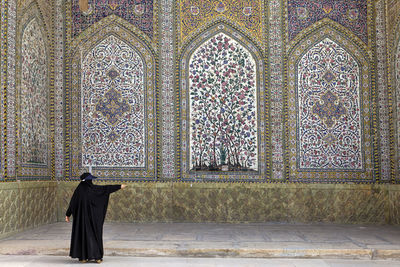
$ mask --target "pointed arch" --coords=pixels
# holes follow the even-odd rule
[[[261,27],[256,33],[248,30],[243,24],[239,23],[233,19],[222,15],[217,15],[219,16],[211,17],[207,20],[202,22],[196,29],[189,32],[187,36],[178,36],[178,49],[180,53],[184,47],[193,42],[193,40],[199,38],[199,35],[203,34],[209,30],[209,29],[214,27],[218,25],[225,25],[231,28],[240,33],[244,36],[254,45],[259,46],[260,51],[264,51],[264,46],[263,35],[265,30],[262,19],[260,21]],[[260,9],[263,10],[263,7]],[[182,27],[182,25],[179,26]]]
[[[16,166],[17,176],[22,179],[35,177],[35,179],[51,179],[50,155],[51,145],[51,132],[50,128],[51,122],[50,98],[51,92],[50,77],[50,46],[48,38],[47,40],[48,33],[42,16],[37,1],[33,1],[25,10],[18,22],[17,37],[17,52],[16,56],[17,60],[16,69],[16,94],[17,100],[16,111],[16,126],[18,134],[17,143],[17,162]]]
[[[359,50],[363,51],[363,54],[367,55],[369,60],[371,61],[372,57],[371,53],[369,51],[368,44],[364,43],[360,38],[351,31],[345,27],[338,23],[328,18],[325,18],[311,25],[297,34],[295,38],[289,42],[288,54],[291,54],[293,49],[302,42],[310,36],[323,32],[329,29],[335,32],[344,37],[343,39],[353,42],[359,49]]]
[[[125,22],[119,17],[112,15],[93,25],[73,41],[68,53],[67,68],[70,72],[66,78],[66,172],[71,177],[77,177],[92,165],[97,175],[107,178],[112,178],[130,180],[141,180],[152,179],[156,178],[157,126],[157,101],[158,97],[156,75],[157,60],[150,41],[139,34],[137,35],[133,26]],[[124,151],[121,159],[115,151],[119,149]],[[106,150],[108,148],[108,152],[101,157],[97,152]],[[101,126],[92,124],[101,120]],[[91,95],[85,91],[91,89]],[[136,150],[132,151],[133,145]]]
[[[109,28],[115,25],[118,29],[122,29],[126,32],[130,32],[137,40],[141,42],[148,47],[151,51],[154,56],[156,49],[156,44],[145,34],[138,28],[122,18],[116,15],[112,14],[108,16],[95,23],[86,29],[75,38],[69,41],[69,50],[68,55],[71,56],[75,52],[77,47],[80,47],[82,43],[86,43],[88,38],[95,35],[105,27]],[[110,29],[108,29],[108,32],[113,31]]]
[[[199,178],[208,180],[217,177],[227,177],[227,172],[234,179],[253,180],[260,180],[265,178],[267,167],[267,160],[263,151],[264,145],[267,141],[266,137],[265,120],[266,116],[265,107],[265,69],[262,54],[258,48],[244,35],[224,23],[220,23],[199,34],[197,38],[183,48],[179,63],[177,77],[179,77],[177,102],[180,112],[179,116],[178,135],[180,139],[180,149],[179,154],[181,158],[178,162],[177,169],[181,171],[182,179],[188,179]],[[196,129],[197,120],[201,120],[201,113],[205,115],[204,110],[200,111],[201,103],[196,98],[195,88],[199,85],[203,89],[204,96],[213,95],[217,104],[212,109],[219,107],[224,103],[228,105],[236,100],[251,110],[243,121],[243,127],[249,128],[245,120],[258,129],[254,131],[248,131],[249,140],[242,141],[252,143],[248,151],[243,151],[246,155],[253,154],[247,159],[253,162],[245,168],[236,161],[236,172],[233,172],[233,158],[229,158],[236,145],[230,146],[223,142],[223,134],[217,136],[215,131],[209,135],[213,137],[213,149],[209,151],[213,159],[201,162],[198,156],[196,160],[195,143],[200,140],[194,140],[193,134],[196,135]],[[230,66],[229,48],[237,53],[247,59],[241,60]],[[222,71],[226,77],[230,77],[231,82],[232,96],[228,96],[228,91],[223,88]],[[207,114],[211,122],[215,119],[219,121],[218,112],[210,110]],[[242,76],[228,74],[236,70],[248,78],[240,84],[236,84]],[[229,125],[221,125],[220,129],[213,129],[220,133],[226,131],[225,126],[229,128]],[[242,121],[243,114],[235,111],[238,120]],[[195,81],[193,76],[196,71],[199,75],[200,81]],[[247,73],[241,71],[242,67],[237,65],[244,63]],[[250,88],[242,89],[246,86],[245,82],[251,84]],[[246,90],[247,97],[241,94],[242,90]],[[220,52],[217,54],[213,54],[214,49]],[[203,165],[207,165],[208,170],[204,170]],[[225,161],[227,167],[222,167]],[[213,55],[220,55],[213,59]],[[222,62],[229,65],[222,66]],[[205,55],[209,52],[209,58]],[[225,123],[229,123],[228,117]],[[205,63],[204,68],[200,65]],[[222,154],[226,156],[224,160]],[[221,66],[217,66],[220,62]]]
[[[139,1],[96,1],[90,1],[85,5],[80,5],[77,0],[62,0],[65,7],[65,13],[67,33],[67,40],[70,41],[80,35],[88,29],[102,20],[109,17],[117,17],[124,21],[131,26],[139,29],[140,33],[152,40],[157,44],[158,38],[158,16],[159,0]]]
[[[354,42],[335,29],[327,25],[300,41],[289,51],[288,58],[287,89],[286,95],[287,101],[287,152],[289,176],[288,180],[323,180],[370,181],[374,179],[374,171],[376,167],[374,132],[371,128],[374,117],[373,93],[371,87],[371,67],[368,54]],[[347,166],[335,161],[348,154],[340,149],[355,141],[353,152],[357,154],[358,161]],[[335,136],[335,129],[337,134],[347,131],[349,136]],[[313,158],[306,153],[314,153]],[[328,149],[331,154],[327,153]]]

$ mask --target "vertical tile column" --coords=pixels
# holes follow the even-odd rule
[[[10,180],[15,177],[16,153],[16,140],[15,109],[16,105],[15,82],[15,63],[16,49],[15,45],[16,29],[16,0],[5,0],[4,4],[7,4],[8,13],[6,22],[8,22],[7,27],[7,47],[5,48],[7,51],[7,77],[5,77],[6,81],[7,93],[6,103],[7,109],[6,113],[7,115],[6,131],[7,149],[6,148],[7,153],[6,157],[7,165],[7,179]]]
[[[4,22],[6,21],[7,17],[6,9],[4,7],[4,0],[0,0],[0,12],[1,16],[0,18],[2,23],[0,23],[0,82],[0,181],[4,181],[5,176],[4,163],[5,165],[4,159],[5,155],[4,136],[5,126],[6,124],[5,119],[5,115],[4,111],[6,107],[5,102],[6,93],[6,89],[4,77],[6,73],[5,68],[7,60],[6,59],[6,51],[4,51],[4,46],[5,48],[6,42],[5,37],[7,28]]]
[[[271,179],[285,179],[284,175],[283,138],[284,138],[283,133],[283,63],[282,59],[283,53],[282,24],[282,5],[281,0],[271,0],[269,3],[269,41],[270,79],[270,114],[271,123],[270,124],[271,133],[272,175]]]
[[[55,19],[54,23],[55,33],[55,44],[55,48],[54,56],[55,54],[54,65],[55,69],[54,84],[54,114],[55,120],[54,124],[55,130],[55,179],[60,180],[64,179],[64,135],[63,126],[64,122],[63,109],[64,105],[63,96],[64,85],[63,81],[64,73],[64,25],[63,21],[64,17],[63,12],[63,0],[57,0],[55,5],[56,11]]]
[[[174,76],[174,48],[173,43],[174,39],[173,34],[173,11],[174,1],[170,0],[161,0],[160,31],[160,69],[160,85],[159,83],[161,102],[161,138],[162,142],[161,147],[161,163],[161,171],[160,176],[165,179],[172,179],[175,175],[175,134],[174,97],[174,88],[173,84]]]
[[[389,181],[391,178],[391,150],[390,145],[392,137],[390,133],[390,117],[389,110],[390,106],[388,97],[387,74],[388,76],[387,63],[386,33],[385,14],[385,0],[381,0],[376,3],[376,49],[377,71],[378,108],[379,116],[380,153],[381,166],[380,175],[382,181]]]

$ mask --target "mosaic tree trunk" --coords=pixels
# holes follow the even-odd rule
[[[20,106],[21,126],[20,124],[21,146],[21,159],[24,164],[48,164],[48,134],[49,130],[48,109],[48,93],[47,62],[45,44],[41,29],[36,19],[32,19],[27,25],[22,35],[21,60],[21,75]]]
[[[342,170],[359,170],[363,169],[362,150],[362,128],[360,116],[360,69],[357,62],[347,51],[331,40],[327,38],[313,46],[299,61],[297,65],[298,70],[297,83],[298,105],[298,152],[300,169],[318,169],[327,170],[331,169]]]
[[[192,171],[219,171],[223,170],[236,171],[251,171],[257,170],[257,110],[256,105],[257,101],[256,88],[256,66],[252,55],[236,41],[222,33],[220,33],[207,41],[194,52],[189,62],[190,110],[190,139],[191,167]]]

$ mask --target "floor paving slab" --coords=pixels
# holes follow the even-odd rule
[[[256,258],[341,259],[383,260],[391,259],[400,260],[400,227],[387,225],[377,226],[314,224],[283,224],[279,223],[237,224],[193,223],[106,223],[104,227],[104,247],[106,256],[165,257],[221,257]],[[55,223],[26,231],[4,239],[0,240],[0,255],[50,255],[67,256],[69,252],[69,245],[72,224],[64,223]]]
[[[76,260],[72,260],[64,256],[8,256],[0,255],[0,266],[5,267],[52,267],[57,266],[70,267],[83,266],[122,267],[153,267],[157,266],[168,267],[266,267],[264,266],[273,267],[400,267],[400,261],[384,260],[354,260],[332,259],[258,259],[250,258],[187,258],[181,257],[177,258],[169,257],[157,257],[153,258],[147,257],[108,257],[104,259],[103,263],[99,265],[93,264],[81,264]]]

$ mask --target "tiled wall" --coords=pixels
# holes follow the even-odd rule
[[[314,222],[362,224],[400,224],[400,185],[359,185],[337,184],[303,184],[263,183],[161,183],[142,182],[138,183],[129,183],[126,189],[117,191],[111,195],[106,221],[121,222],[222,222],[230,223],[251,222],[271,222],[310,223]],[[31,228],[58,221],[64,221],[66,210],[73,192],[78,183],[74,182],[10,182],[0,184],[0,238]]]
[[[128,222],[224,222],[232,223],[245,222],[302,222],[306,223],[315,222],[343,223],[378,224],[399,224],[400,204],[400,185],[360,185],[338,184],[294,184],[272,183],[161,183],[142,182],[144,183],[129,183],[127,188],[116,192],[111,195],[107,216],[107,221]],[[65,212],[74,189],[78,183],[60,182],[58,193],[58,220],[64,220]]]
[[[0,238],[8,236],[8,235],[45,224],[56,222],[57,218],[56,213],[57,207],[56,203],[57,189],[57,182],[10,182],[8,183],[0,183]]]

